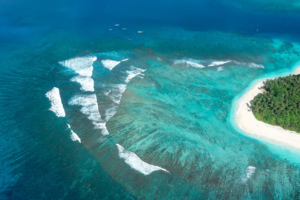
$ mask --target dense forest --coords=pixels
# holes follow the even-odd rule
[[[300,75],[292,75],[285,77],[280,77],[273,80],[267,80],[262,88],[263,93],[257,95],[251,103],[252,110],[256,118],[261,121],[265,122],[269,124],[281,126],[282,128],[294,131],[300,133]]]

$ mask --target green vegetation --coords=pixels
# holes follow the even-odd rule
[[[269,124],[281,126],[282,128],[294,131],[300,133],[300,75],[292,75],[285,77],[280,77],[273,80],[267,80],[261,89],[265,91],[257,95],[251,103],[252,110],[255,117],[259,120]]]

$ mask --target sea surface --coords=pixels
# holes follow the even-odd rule
[[[234,121],[235,103],[256,79],[290,74],[300,61],[300,5],[297,1],[267,0],[239,1],[235,0],[167,1],[106,0],[100,1],[67,0],[39,1],[35,0],[21,1],[0,0],[0,200],[77,199],[279,199],[300,199],[300,152],[255,139],[238,129]]]

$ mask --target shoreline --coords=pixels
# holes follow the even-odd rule
[[[252,85],[250,89],[245,92],[237,101],[235,109],[234,118],[237,127],[247,133],[248,136],[274,144],[295,149],[300,150],[300,133],[293,131],[286,130],[278,126],[270,125],[256,119],[253,114],[248,105],[251,105],[250,101],[254,99],[255,96],[262,92],[259,87],[263,86],[263,82],[271,78],[264,78],[258,80]],[[300,65],[290,74],[296,75],[300,74]]]

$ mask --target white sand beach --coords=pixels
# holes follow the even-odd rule
[[[273,126],[257,120],[254,116],[248,105],[250,106],[250,101],[253,100],[256,95],[262,92],[259,88],[263,86],[263,82],[267,79],[263,79],[256,81],[258,82],[240,98],[237,103],[237,110],[235,114],[235,121],[239,128],[240,128],[249,134],[249,136],[266,141],[267,142],[275,144],[284,146],[295,149],[300,150],[300,134],[293,131],[286,130],[278,126]],[[300,74],[300,67],[298,67],[293,74]]]

